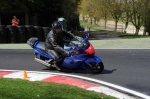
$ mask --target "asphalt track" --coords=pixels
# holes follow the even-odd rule
[[[101,80],[104,81],[114,84],[122,86],[142,93],[148,95],[150,95],[150,91],[149,93],[150,87],[149,83],[150,81],[150,76],[149,78],[150,72],[149,66],[150,62],[150,50],[148,49],[96,49],[96,55],[100,57],[104,63],[105,67],[105,69],[102,74],[97,74],[95,75],[88,71],[74,71],[66,72],[64,73],[70,74],[83,76]],[[35,62],[34,63],[33,57],[34,59],[33,51],[28,49],[24,50],[17,50],[1,49],[0,52],[0,68],[2,69],[21,70],[39,71],[50,72],[50,71],[53,72],[58,73],[58,71],[54,70],[49,70],[42,65]]]
[[[103,61],[105,66],[105,70],[102,74],[94,75],[87,71],[70,72],[66,72],[66,74],[71,75],[80,75],[83,77],[91,78],[96,79],[114,84],[137,91],[142,93],[141,97],[145,94],[147,98],[145,99],[149,99],[150,94],[149,89],[150,91],[149,80],[150,80],[149,75],[150,71],[149,67],[150,61],[150,46],[149,41],[150,43],[150,38],[131,39],[127,39],[109,38],[108,39],[98,40],[90,40],[90,41],[96,49],[97,47],[96,53]],[[30,46],[26,44],[0,44],[0,69],[24,70],[37,71],[50,72],[54,73],[58,73],[60,72],[54,70],[52,72],[41,65],[35,62],[34,62],[33,58],[34,56]],[[23,49],[21,50],[12,50],[14,49]]]

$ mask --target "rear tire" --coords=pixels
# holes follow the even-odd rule
[[[98,63],[94,62],[91,62],[91,63],[87,65],[87,68],[94,73],[100,73],[104,70],[104,66],[102,62]]]

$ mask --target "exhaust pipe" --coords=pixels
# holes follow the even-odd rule
[[[36,58],[35,57],[35,61],[47,66],[50,67],[50,64],[40,59]]]

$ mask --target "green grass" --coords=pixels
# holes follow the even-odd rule
[[[90,24],[91,23],[87,23],[84,21],[80,20],[80,25],[82,25],[91,29],[91,30],[95,30],[100,32],[103,31],[110,33],[113,35],[115,35],[119,37],[126,38],[145,38],[150,37],[150,36],[137,35],[131,34],[127,34],[126,32],[126,34],[122,32],[116,31],[118,32],[116,32],[112,30],[108,30],[104,28],[94,25]]]
[[[130,38],[146,38],[150,37],[150,36],[137,35],[131,34],[127,34],[120,32],[112,32],[115,34],[119,36],[119,37]]]
[[[95,92],[82,89],[75,86],[71,86],[63,84],[50,83],[46,82],[41,82],[35,81],[37,82],[31,82],[26,80],[16,79],[12,79],[0,78],[0,99],[117,99],[112,97],[104,95],[105,94],[97,93]]]
[[[96,31],[100,30],[104,30],[104,29],[98,26],[93,25],[89,23],[87,23],[84,21],[80,20],[80,25],[82,25],[93,30],[98,30]]]

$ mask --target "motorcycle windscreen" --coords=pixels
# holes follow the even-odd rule
[[[95,50],[93,46],[90,44],[90,46],[84,51],[88,54],[91,55],[95,54]]]

